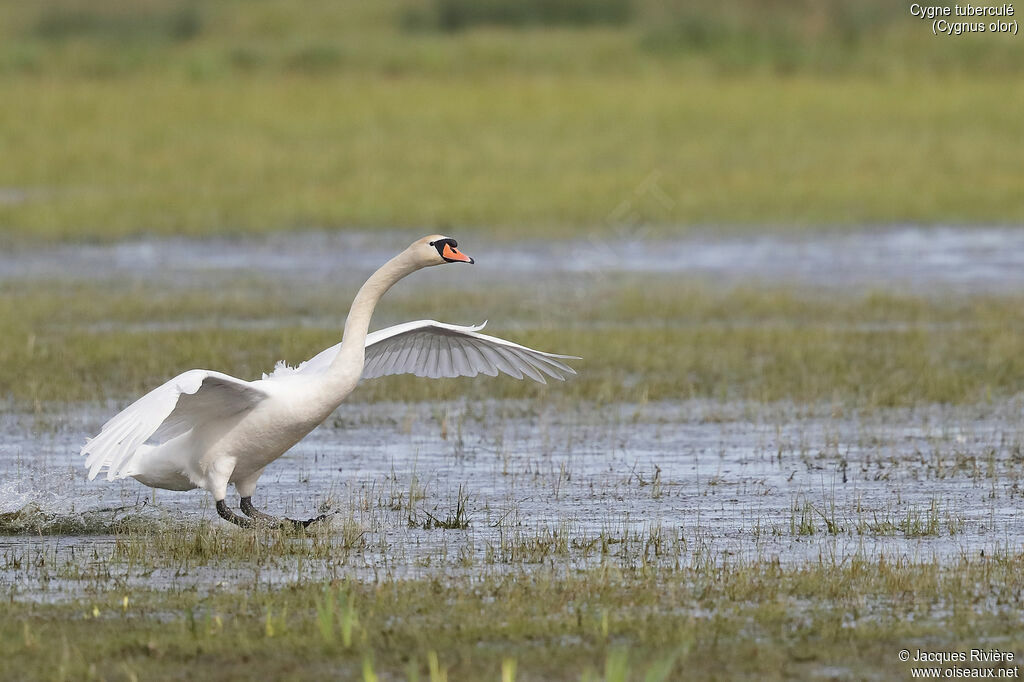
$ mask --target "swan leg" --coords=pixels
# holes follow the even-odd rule
[[[251,501],[251,497],[247,496],[240,498],[240,508],[243,513],[250,518],[270,523],[282,523],[283,519],[267,514],[255,508]]]
[[[219,515],[226,520],[242,528],[248,528],[252,527],[254,523],[252,520],[236,515],[227,505],[224,499],[216,500],[216,508]]]
[[[327,519],[326,515],[321,515],[317,517],[305,520],[301,520],[286,518],[278,518],[260,511],[254,507],[251,500],[251,496],[241,497],[240,506],[241,511],[252,519],[272,524],[291,525],[297,528],[306,528],[312,524]]]

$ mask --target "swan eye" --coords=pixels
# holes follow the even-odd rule
[[[457,242],[453,239],[449,238],[444,238],[430,242],[430,245],[434,247],[442,258],[445,258],[444,250],[447,245],[453,249],[457,246]]]

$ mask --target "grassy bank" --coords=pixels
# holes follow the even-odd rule
[[[595,569],[582,572],[538,569],[527,575],[402,581],[299,583],[277,590],[258,585],[207,593],[106,590],[67,603],[33,604],[6,601],[0,607],[0,646],[8,673],[23,679],[137,679],[177,675],[185,665],[201,679],[249,679],[255,667],[277,679],[318,675],[370,680],[385,679],[621,680],[697,679],[790,679],[840,670],[852,677],[909,675],[909,666],[896,657],[899,649],[958,650],[982,646],[1014,651],[1022,646],[1016,605],[1023,574],[1020,556],[963,559],[950,564],[917,564],[881,559],[783,568],[771,563],[700,563],[674,570]]]
[[[642,221],[671,231],[693,225],[796,225],[876,223],[1004,223],[1024,220],[1017,192],[1024,179],[1013,136],[1024,105],[1024,89],[1011,74],[1018,61],[982,58],[1000,47],[1002,37],[938,41],[919,20],[886,10],[883,21],[804,8],[772,23],[752,7],[638,10],[635,20],[619,25],[536,27],[485,26],[451,32],[402,28],[405,4],[310,3],[300,14],[280,3],[188,5],[156,1],[134,11],[117,3],[39,7],[22,3],[0,3],[6,41],[0,49],[0,143],[6,149],[0,171],[0,238],[10,241],[109,240],[136,234],[244,233],[315,227],[451,226],[509,236],[583,232]],[[838,52],[822,71],[816,49]],[[794,57],[783,49],[793,43],[811,46]],[[676,33],[655,39],[651,24]],[[778,55],[798,63],[779,69]]]
[[[1024,369],[1024,306],[1018,297],[968,297],[940,299],[888,294],[829,297],[780,289],[735,288],[719,290],[671,279],[609,278],[570,298],[571,313],[565,313],[565,291],[536,289],[525,300],[520,288],[490,288],[485,292],[438,290],[425,299],[412,289],[398,287],[382,305],[375,327],[425,317],[467,323],[492,318],[491,332],[543,349],[580,355],[580,375],[554,388],[504,379],[421,380],[414,377],[393,377],[366,383],[349,399],[371,401],[402,395],[408,400],[534,397],[557,400],[608,402],[705,398],[767,402],[782,400],[864,407],[902,406],[923,403],[969,403],[1017,394]],[[215,291],[163,291],[139,285],[41,285],[37,282],[0,289],[0,319],[7,341],[0,349],[0,393],[23,403],[129,398],[190,367],[212,368],[254,379],[282,359],[295,364],[338,341],[345,312],[338,300],[349,300],[332,290],[281,293],[257,282]]]

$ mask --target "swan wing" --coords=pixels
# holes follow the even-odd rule
[[[123,477],[126,466],[144,443],[151,440],[166,440],[182,434],[202,423],[231,416],[250,409],[267,397],[267,393],[251,383],[217,372],[195,369],[183,373],[143,396],[108,421],[96,437],[88,440],[81,453],[86,459],[89,480],[93,479],[105,468],[108,481]]]
[[[478,333],[487,323],[476,326],[457,326],[430,320],[423,320],[396,325],[367,335],[363,378],[367,379],[394,374],[408,373],[431,378],[486,375],[495,376],[501,371],[520,380],[525,375],[544,383],[544,374],[560,380],[576,371],[559,360],[580,359],[575,356],[559,355],[535,350],[499,338]],[[326,372],[341,349],[340,342],[295,367],[290,367],[282,362],[264,379],[275,379],[292,375],[314,375]]]
[[[366,341],[365,362],[362,378],[367,379],[396,374],[413,374],[417,376],[433,378],[486,375],[495,376],[501,371],[520,380],[525,376],[545,384],[545,376],[561,380],[576,372],[561,360],[580,358],[538,351],[500,338],[478,333],[485,326],[458,326],[430,320],[420,320],[390,327],[368,334]]]

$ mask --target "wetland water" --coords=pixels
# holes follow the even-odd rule
[[[478,265],[471,272],[431,271],[434,280],[475,286],[522,281],[524,277],[549,276],[583,277],[619,273],[659,273],[708,278],[720,283],[755,281],[847,289],[897,286],[924,293],[942,291],[1005,293],[1024,291],[1024,231],[1014,228],[909,228],[829,233],[729,236],[698,234],[671,240],[631,233],[574,240],[554,241],[539,239],[500,243],[481,238],[463,239],[463,246],[476,255]],[[25,278],[100,279],[143,279],[164,282],[194,282],[205,277],[219,281],[240,276],[346,284],[361,281],[368,268],[393,256],[395,245],[413,241],[419,232],[300,232],[245,239],[188,240],[184,239],[139,240],[100,246],[65,246],[0,252],[0,281]]]
[[[186,537],[237,533],[218,519],[205,492],[152,491],[133,481],[89,482],[77,454],[84,440],[129,401],[35,410],[7,409],[0,420],[0,524],[0,587],[20,599],[61,599],[79,595],[83,585],[214,589],[222,584],[282,583],[313,575],[413,577],[458,572],[503,572],[538,566],[584,567],[602,563],[687,565],[704,561],[841,562],[855,556],[925,561],[1020,550],[1024,533],[1015,519],[1022,505],[1020,400],[1011,399],[982,405],[854,412],[776,404],[690,401],[590,406],[524,402],[348,404],[265,473],[255,502],[269,512],[304,518],[326,510],[332,524],[312,538],[286,541],[320,549],[255,558],[236,554],[182,560],[169,550],[140,561],[137,550],[151,548],[145,528]],[[529,244],[464,244],[480,263],[474,268],[434,269],[424,286],[514,287],[527,280],[552,305],[567,282],[585,296],[592,278],[607,272],[675,274],[718,282],[762,281],[847,289],[908,288],[930,296],[948,292],[1012,293],[1024,287],[1024,233],[1008,230],[906,230],[885,233],[628,242],[628,249],[613,239],[555,243],[543,249]],[[353,285],[392,253],[388,246],[414,237],[311,233],[252,240],[173,240],[31,250],[0,255],[0,281],[30,286],[33,281],[105,281],[189,287],[236,286],[256,276],[288,287]],[[466,528],[431,527],[448,520]]]
[[[237,557],[198,565],[107,562],[118,540],[112,530],[120,524],[149,524],[166,533],[186,532],[204,519],[220,524],[205,493],[152,492],[133,481],[88,483],[75,454],[83,433],[97,428],[107,412],[92,408],[51,421],[24,414],[4,418],[2,510],[7,531],[24,530],[1,540],[0,586],[21,598],[59,599],[86,583],[208,588],[220,583],[279,582],[315,575],[408,577],[466,571],[516,571],[535,565],[687,565],[695,561],[842,561],[854,557],[927,561],[1019,549],[1024,533],[1014,518],[1022,503],[1019,473],[1024,434],[1018,422],[1021,405],[1015,401],[984,408],[896,410],[846,415],[817,414],[790,406],[734,405],[690,402],[531,412],[526,403],[344,405],[333,418],[266,471],[256,498],[267,510],[303,517],[325,510],[333,513],[329,534],[357,539],[318,558],[279,557],[268,562]],[[462,494],[467,529],[426,528],[431,517],[442,521],[456,515]]]

